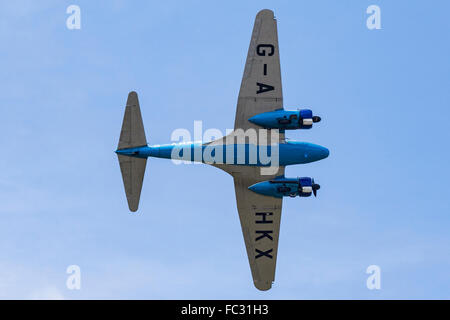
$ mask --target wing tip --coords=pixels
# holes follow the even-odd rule
[[[263,9],[258,12],[256,17],[258,18],[262,18],[262,17],[266,16],[270,18],[274,18],[274,12],[272,10],[268,9]]]
[[[254,284],[257,289],[261,291],[266,291],[272,288],[272,282],[270,281],[254,281]]]
[[[128,95],[127,102],[127,106],[130,105],[137,105],[138,103],[138,97],[137,92],[133,91],[130,91]]]
[[[135,213],[138,209],[138,204],[128,204],[128,205],[130,212]]]

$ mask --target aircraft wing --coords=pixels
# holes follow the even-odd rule
[[[277,23],[272,10],[265,9],[258,12],[256,17],[250,43],[237,103],[234,131],[227,136],[208,143],[209,145],[230,144],[234,144],[237,138],[243,136],[241,129],[245,131],[251,128],[261,131],[266,131],[269,138],[271,130],[264,129],[248,121],[248,119],[258,114],[276,110],[283,108],[283,102],[281,76],[277,29]],[[279,143],[284,143],[285,138],[284,132],[279,132]],[[258,144],[267,144],[268,142],[258,138]],[[227,172],[226,168],[222,168]]]
[[[260,181],[270,180],[280,175],[284,175],[285,167],[279,167],[277,172],[269,175],[262,175],[260,166],[242,166],[217,163],[213,165],[227,172],[234,177],[237,206],[248,257],[255,286],[260,290],[269,290],[274,282],[282,204],[282,199],[257,194],[247,188]],[[208,145],[234,144],[236,139],[245,134],[240,129],[247,130],[251,128],[259,130],[269,131],[251,123],[247,120],[257,114],[272,111],[283,108],[280,65],[276,20],[271,10],[261,10],[256,17],[239,94],[236,113],[234,131],[227,136],[208,143]],[[279,143],[284,143],[284,133],[279,133]],[[269,143],[258,138],[257,145],[263,145]],[[267,132],[267,137],[271,134]]]
[[[258,194],[248,189],[249,186],[261,181],[273,179],[275,176],[261,176],[259,168],[236,166],[231,174],[233,175],[234,179],[236,198],[240,221],[244,239],[249,262],[255,287],[261,290],[266,290],[270,289],[275,278],[275,273],[279,235],[282,206],[282,198],[271,197]],[[281,167],[279,174],[284,174],[284,167]]]
[[[282,88],[277,29],[277,23],[273,11],[265,9],[260,11],[257,15],[255,21],[240,89],[235,119],[235,129],[260,128],[247,120],[257,114],[272,111],[283,108]]]
[[[248,187],[258,182],[272,179],[279,175],[284,175],[284,167],[280,167],[277,173],[271,176],[261,174],[260,168],[256,167],[234,167],[227,170],[234,178],[237,206],[251,271],[255,286],[260,290],[269,290],[275,277],[275,273],[282,204],[282,198],[278,198],[260,195],[248,189]],[[235,119],[235,129],[241,129],[246,130],[250,128],[262,129],[247,120],[254,115],[283,108],[282,88],[277,28],[277,24],[272,10],[262,10],[256,16],[239,94]],[[284,134],[280,132],[280,142],[284,142]]]

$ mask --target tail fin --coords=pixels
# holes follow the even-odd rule
[[[118,150],[138,147],[147,145],[142,118],[137,93],[133,91],[128,94],[128,97],[117,151]],[[118,154],[118,158],[120,166],[128,204],[130,211],[135,212],[138,208],[147,159]]]

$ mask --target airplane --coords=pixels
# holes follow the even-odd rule
[[[285,136],[285,130],[309,129],[322,119],[306,109],[292,111],[283,109],[283,101],[277,30],[277,23],[272,10],[264,9],[257,14],[252,34],[237,103],[234,130],[228,135],[210,142],[175,143],[162,145],[147,145],[137,93],[133,91],[129,93],[126,105],[117,153],[129,208],[133,212],[137,211],[139,202],[147,158],[152,157],[200,162],[218,167],[231,175],[234,179],[237,207],[254,285],[258,289],[262,291],[269,290],[274,282],[283,197],[304,197],[315,196],[320,187],[311,177],[289,178],[283,176],[287,165],[303,164],[321,160],[329,156],[329,149],[312,143],[287,140]],[[272,157],[270,163],[266,159]]]

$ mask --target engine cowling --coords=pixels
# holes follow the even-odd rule
[[[288,197],[286,196],[295,197],[297,196],[302,197],[308,197],[313,194],[316,196],[318,188],[320,190],[320,185],[316,184],[312,178],[308,177],[292,178],[287,178],[283,177],[277,179],[260,182],[253,185],[248,188],[256,193],[268,196],[272,196],[277,198]]]
[[[318,116],[313,116],[312,110],[308,109],[303,109],[295,111],[281,109],[279,110],[258,114],[248,119],[251,122],[257,125],[267,129],[282,129],[286,130],[301,129],[308,129],[312,128],[313,123],[321,122],[321,118]]]

